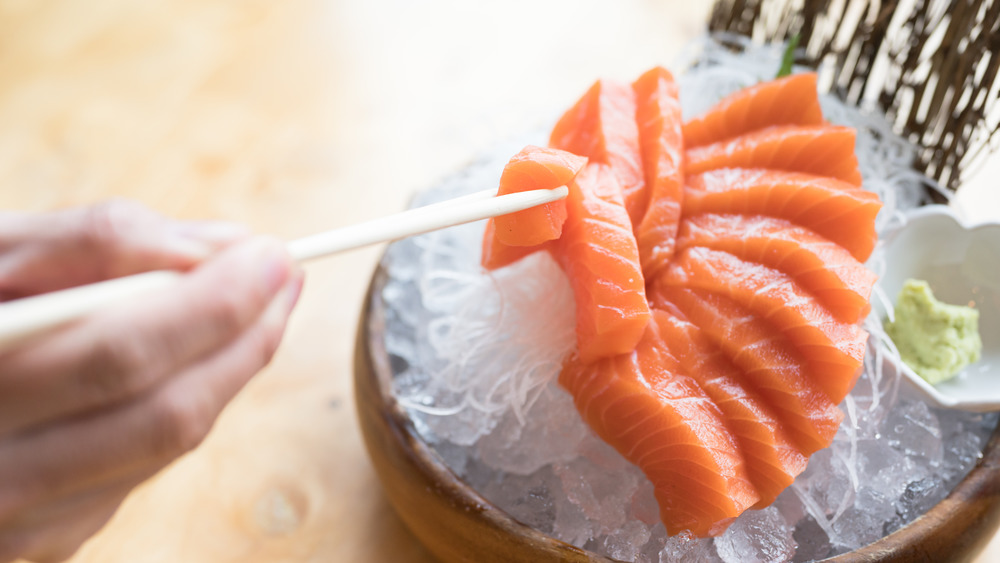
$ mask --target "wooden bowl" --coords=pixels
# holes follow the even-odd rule
[[[393,397],[387,384],[388,360],[380,341],[371,338],[373,322],[373,300],[385,283],[386,274],[381,265],[373,277],[359,324],[355,352],[355,397],[361,430],[371,459],[389,500],[405,523],[424,545],[443,562],[475,561],[484,563],[521,561],[544,562],[606,562],[615,561],[561,542],[518,522],[486,500],[454,474],[441,459],[417,434],[410,419]],[[861,549],[834,557],[827,561],[845,562],[969,561],[984,548],[1000,525],[1000,431],[998,427],[991,436],[980,461],[949,495],[925,514],[899,530]]]

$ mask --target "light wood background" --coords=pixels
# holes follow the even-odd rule
[[[237,0],[0,0],[0,208],[41,210],[121,196],[136,199],[168,215],[183,218],[222,218],[247,223],[257,230],[290,238],[400,210],[413,192],[456,169],[498,141],[547,125],[599,75],[627,79],[656,64],[669,64],[684,43],[702,30],[708,2],[635,0],[511,0],[493,3],[461,1]],[[77,563],[348,561],[428,562],[432,561],[392,513],[371,470],[355,422],[350,383],[354,330],[364,291],[380,249],[372,247],[309,265],[306,289],[276,360],[229,406],[204,444],[134,492],[113,520],[75,556]],[[1000,560],[1000,546],[995,542],[981,560]]]

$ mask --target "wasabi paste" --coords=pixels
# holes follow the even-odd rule
[[[907,279],[900,293],[895,308],[895,322],[885,322],[885,329],[899,351],[901,359],[920,376],[933,385],[951,379],[965,366],[980,359],[982,344],[978,329],[979,312],[970,307],[940,303],[934,296],[927,282],[919,280]]]

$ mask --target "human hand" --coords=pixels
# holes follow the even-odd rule
[[[227,225],[171,222],[136,204],[115,202],[101,206],[40,215],[0,214],[0,297],[18,297],[149,270],[168,268],[189,271],[175,287],[95,314],[59,331],[29,341],[0,354],[0,563],[22,557],[39,563],[66,559],[108,520],[131,489],[201,442],[224,406],[273,355],[302,285],[302,273],[277,240],[250,236]]]

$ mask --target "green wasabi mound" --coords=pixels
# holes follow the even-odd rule
[[[919,280],[907,279],[900,293],[895,308],[895,322],[885,322],[885,330],[898,348],[902,360],[921,377],[933,385],[953,378],[962,368],[980,359],[982,344],[978,329],[979,311],[970,307],[942,303],[935,298],[927,282]]]

